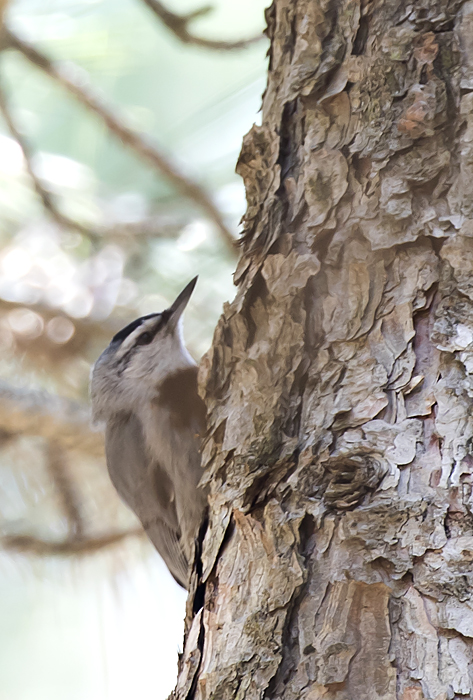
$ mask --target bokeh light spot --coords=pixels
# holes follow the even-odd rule
[[[44,322],[41,316],[35,312],[25,308],[21,308],[11,311],[8,315],[8,322],[14,333],[30,338],[36,338],[42,334],[44,326]]]
[[[55,316],[47,323],[46,330],[47,335],[55,344],[65,344],[71,339],[75,332],[75,326],[70,320],[62,316]]]

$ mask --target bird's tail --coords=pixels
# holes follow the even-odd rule
[[[166,564],[173,577],[183,588],[187,589],[189,575],[188,568],[188,562],[183,550],[180,536],[175,530],[171,528],[163,521],[149,523],[145,528],[146,533],[151,541],[154,545]]]

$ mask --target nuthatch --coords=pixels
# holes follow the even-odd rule
[[[205,427],[205,407],[197,391],[197,367],[183,343],[181,317],[198,279],[194,277],[167,310],[138,318],[116,334],[93,367],[90,387],[93,421],[105,423],[105,444],[107,465],[112,482],[121,498],[138,516],[148,536],[164,560],[175,580],[185,588],[188,584],[189,564],[192,559],[194,543],[207,502],[206,492],[198,486],[201,475],[200,443]]]

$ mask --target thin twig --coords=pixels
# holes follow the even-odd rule
[[[36,192],[40,198],[45,209],[58,224],[62,227],[75,230],[88,237],[96,238],[99,234],[88,227],[68,217],[60,211],[51,192],[46,189],[37,175],[32,164],[33,160],[33,151],[25,136],[16,124],[8,105],[4,89],[0,81],[0,111],[7,126],[13,137],[18,144],[22,152],[24,158],[27,171],[30,177]]]
[[[103,236],[107,238],[116,239],[124,238],[126,239],[137,238],[178,238],[182,233],[183,228],[189,223],[189,219],[182,217],[178,217],[177,212],[174,217],[164,215],[154,214],[136,221],[123,223],[119,222],[114,223],[104,230]]]
[[[44,540],[33,535],[7,535],[0,538],[0,543],[4,548],[9,550],[27,554],[35,554],[41,556],[47,556],[54,555],[58,556],[71,555],[80,555],[89,554],[118,543],[129,537],[134,537],[143,535],[143,531],[140,527],[131,530],[119,532],[112,532],[101,536],[85,538],[67,538],[63,540],[55,541]]]
[[[32,63],[58,82],[78,99],[85,106],[101,117],[108,129],[137,153],[141,157],[149,162],[163,174],[176,188],[182,195],[195,202],[217,226],[226,242],[233,252],[236,252],[235,240],[223,220],[221,213],[204,190],[197,184],[184,175],[171,160],[160,151],[156,146],[114,114],[110,106],[93,89],[84,79],[82,71],[80,73],[76,67],[60,67],[26,41],[20,38],[5,26],[3,32],[3,46],[13,48],[19,51]]]
[[[167,28],[171,30],[178,39],[184,43],[191,44],[215,50],[236,50],[245,48],[263,38],[263,33],[245,40],[231,41],[216,40],[206,39],[195,35],[188,30],[188,26],[191,21],[198,17],[208,13],[212,9],[211,6],[205,6],[189,14],[181,15],[171,12],[158,0],[142,0],[159,18]]]
[[[69,472],[66,453],[54,439],[47,442],[47,467],[59,498],[68,524],[68,534],[71,539],[78,539],[83,538],[84,532],[84,520],[82,512],[82,505],[74,483]]]

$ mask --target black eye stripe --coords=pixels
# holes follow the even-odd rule
[[[145,316],[139,318],[135,320],[126,326],[113,336],[111,343],[121,343],[137,328],[142,325],[145,320],[155,317],[159,316],[160,314],[153,313],[155,314],[149,314]]]
[[[152,342],[153,339],[155,335],[156,334],[148,331],[146,331],[140,335],[136,340],[135,345],[146,345]]]
[[[145,331],[136,338],[134,343],[119,360],[117,366],[117,372],[119,376],[125,371],[132,357],[140,346],[142,346],[150,344],[156,335],[169,318],[169,314],[164,314],[164,312],[155,327],[151,330]],[[141,322],[139,323],[133,322],[119,333],[121,333],[128,329],[129,327],[134,325],[133,329],[126,335],[128,335],[149,317],[143,317],[136,320]],[[157,316],[160,314],[153,314],[149,316]],[[122,342],[126,336],[119,342]]]
[[[145,331],[136,338],[135,345],[145,345],[150,344],[157,334],[160,331],[167,320],[168,316],[164,313],[160,315],[161,317],[157,323],[154,327]]]

